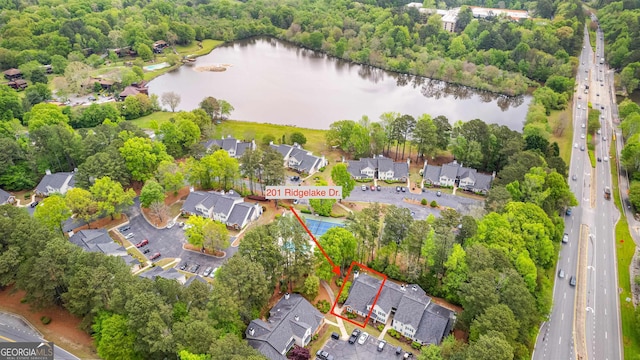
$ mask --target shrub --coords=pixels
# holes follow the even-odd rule
[[[379,324],[375,327],[380,331],[382,331],[384,328],[384,324]]]
[[[307,214],[311,214],[311,211],[307,209],[301,209],[300,212],[303,213]]]
[[[437,207],[438,205],[436,201],[434,199],[432,202],[431,200],[430,206],[433,208]]]
[[[331,305],[327,300],[320,300],[316,305],[316,307],[320,312],[325,313],[325,314],[329,312]]]
[[[22,298],[20,301],[20,303],[24,304],[27,303],[27,299],[26,298]]]
[[[320,172],[324,172],[326,168],[327,167],[322,167],[318,170]]]
[[[421,204],[423,205],[427,205],[428,201],[424,198],[421,200]]]
[[[317,340],[318,336],[318,334],[314,334],[311,339],[313,341]]]
[[[422,345],[419,343],[414,341],[413,343],[412,341],[411,347],[418,350],[421,349]]]
[[[28,192],[24,194],[24,199],[29,199],[31,198],[31,194],[32,193]]]
[[[399,334],[398,333],[395,329],[389,329],[388,332],[389,335],[393,337],[395,337]]]
[[[347,312],[346,315],[348,319],[353,319],[357,318],[357,315],[351,312]]]
[[[352,284],[350,281],[347,281],[339,297],[338,302],[340,303],[344,303],[348,297],[350,288]]]
[[[336,285],[339,287],[341,287],[343,283],[343,278],[337,278],[335,281]]]
[[[40,318],[41,322],[45,325],[47,325],[51,322],[51,318],[47,316],[43,316]]]

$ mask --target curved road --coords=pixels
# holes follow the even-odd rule
[[[22,319],[5,312],[0,312],[0,342],[37,342],[46,341],[37,333]],[[54,355],[54,359],[67,360],[79,360],[79,358],[73,355],[57,346],[55,346]]]

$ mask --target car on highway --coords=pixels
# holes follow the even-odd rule
[[[600,157],[597,157],[597,162],[601,162],[602,161]]]
[[[154,260],[160,257],[162,255],[158,252],[155,253],[151,256],[149,258],[150,260]]]
[[[574,173],[574,175],[572,175],[572,179],[573,181],[577,181],[577,177]]]
[[[608,157],[605,156],[604,158],[604,162],[608,162]]]
[[[358,340],[358,344],[363,345],[367,340],[369,336],[370,335],[366,332],[362,332]]]
[[[581,124],[581,128],[586,128],[586,124],[582,123],[584,124]]]
[[[578,148],[578,143],[575,143],[574,146],[574,148]]]
[[[144,247],[144,246],[148,245],[149,241],[146,239],[145,239],[141,241],[135,245],[138,248]]]
[[[583,139],[585,139],[585,134],[581,134],[580,138]]]
[[[362,185],[361,187],[362,191],[366,191],[367,190],[367,186],[366,185]]]
[[[585,149],[584,145],[581,145],[580,150],[582,151],[586,150]]]
[[[571,276],[569,284],[574,287],[576,286],[576,280],[575,276]]]
[[[351,344],[355,344],[355,343],[358,339],[359,336],[361,332],[359,329],[354,329],[349,339],[348,338],[348,343]]]
[[[564,270],[560,269],[558,275],[559,278],[563,278],[565,277],[565,273]]]
[[[568,243],[569,241],[569,237],[568,233],[564,233],[562,240],[563,243]]]

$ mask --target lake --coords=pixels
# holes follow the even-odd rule
[[[149,93],[158,95],[170,91],[178,93],[182,98],[177,110],[194,110],[203,98],[210,96],[228,101],[235,108],[230,117],[239,120],[287,125],[327,130],[332,122],[348,119],[357,120],[366,115],[372,120],[377,120],[382,113],[391,111],[416,116],[426,113],[434,117],[440,115],[446,116],[452,124],[458,120],[466,121],[478,118],[488,123],[497,123],[518,131],[522,130],[531,96],[508,97],[420,77],[394,73],[337,59],[274,39],[261,37],[238,41],[220,46],[207,55],[198,58],[194,65],[181,67],[149,82]],[[205,67],[226,67],[226,71],[200,71]]]

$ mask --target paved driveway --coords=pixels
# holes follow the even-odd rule
[[[405,198],[420,201],[424,198],[429,203],[434,200],[440,205],[446,206],[455,209],[462,214],[469,214],[474,207],[481,207],[484,205],[482,201],[460,196],[443,193],[440,197],[436,196],[436,191],[427,191],[423,193],[400,192],[396,192],[395,187],[382,187],[380,191],[362,190],[359,186],[354,189],[346,200],[365,202],[376,202],[390,204],[400,207],[408,208],[415,213],[414,218],[419,219],[425,219],[430,213],[438,217],[440,212],[427,206],[417,205],[411,204],[404,201]]]
[[[149,224],[142,215],[139,205],[139,198],[135,198],[134,205],[124,212],[129,216],[131,229],[124,234],[131,232],[135,234],[134,238],[129,240],[134,244],[146,238],[150,243],[143,248],[150,248],[150,253],[144,255],[149,256],[157,252],[162,253],[160,259],[168,257],[181,259],[181,263],[186,261],[190,264],[200,263],[201,267],[198,273],[202,273],[208,266],[218,267],[236,252],[238,248],[230,247],[225,249],[226,255],[223,259],[191,251],[184,250],[182,247],[186,242],[183,228],[176,225],[170,229],[157,229]],[[235,238],[231,238],[231,243]]]
[[[337,340],[330,338],[322,349],[335,357],[335,359],[346,360],[363,360],[388,359],[401,358],[401,355],[396,355],[395,348],[387,343],[382,352],[377,352],[377,346],[380,340],[370,335],[365,344],[350,344],[346,341],[342,340]]]

